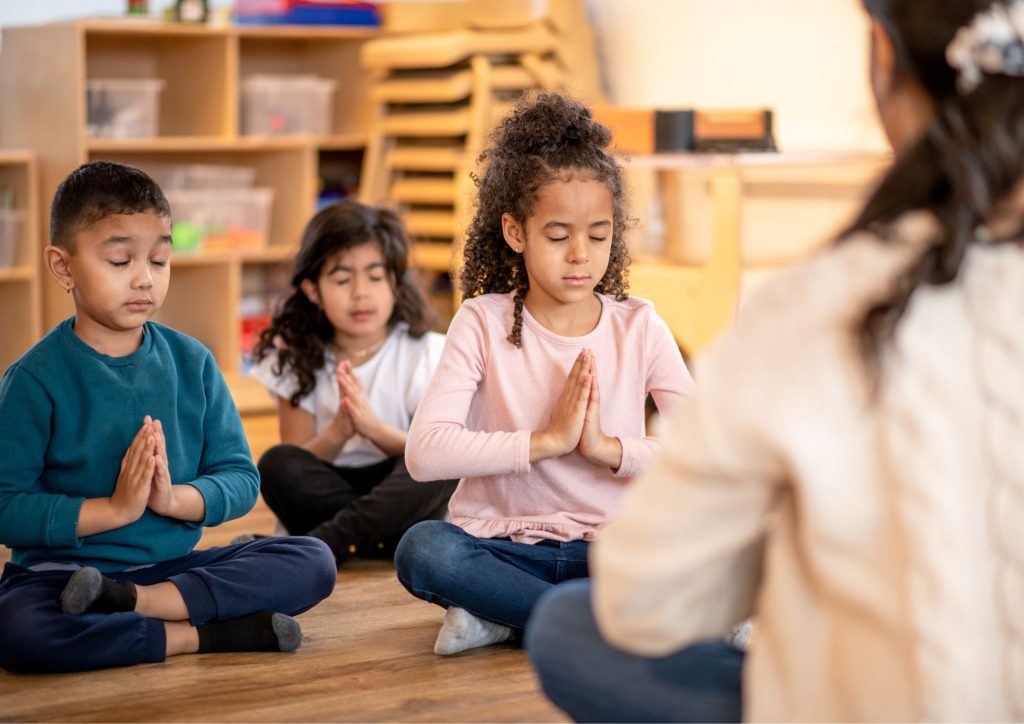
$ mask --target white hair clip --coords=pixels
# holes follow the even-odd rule
[[[982,80],[982,73],[1024,77],[1024,0],[996,0],[990,7],[975,16],[969,24],[960,28],[946,49],[946,59],[950,66],[958,72],[957,85],[961,94],[966,95],[972,92]]]

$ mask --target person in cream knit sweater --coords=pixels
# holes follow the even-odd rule
[[[871,81],[883,123],[898,156],[861,214],[833,248],[775,281],[749,302],[738,323],[697,366],[697,392],[662,428],[663,452],[630,491],[621,511],[591,551],[592,583],[566,584],[541,599],[529,623],[526,644],[547,695],[578,720],[1003,721],[1024,719],[1024,626],[1016,609],[1024,598],[1024,255],[1024,0],[862,0],[871,20]],[[755,618],[754,634],[745,655],[722,640],[734,624],[749,615]]]

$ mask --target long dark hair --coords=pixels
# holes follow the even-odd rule
[[[292,292],[281,303],[269,327],[262,332],[253,352],[255,361],[260,361],[276,350],[277,359],[272,371],[277,375],[293,373],[299,385],[289,401],[295,405],[315,388],[315,373],[326,363],[325,349],[335,335],[334,327],[320,308],[309,300],[300,286],[305,279],[317,284],[325,263],[340,252],[369,243],[376,244],[381,250],[395,296],[395,305],[388,323],[389,328],[402,321],[408,324],[410,336],[419,338],[429,329],[431,318],[422,294],[407,270],[409,247],[408,237],[397,215],[390,210],[366,206],[347,200],[330,205],[316,214],[305,228],[291,278]]]
[[[572,98],[549,92],[524,96],[491,135],[491,144],[477,160],[484,168],[482,176],[473,176],[477,189],[475,215],[467,231],[460,282],[462,295],[469,298],[488,293],[514,293],[514,322],[508,341],[521,348],[522,308],[529,284],[523,257],[511,250],[504,240],[501,218],[508,212],[519,224],[525,224],[537,202],[539,189],[567,172],[582,171],[606,185],[612,195],[613,205],[612,243],[608,268],[595,290],[621,300],[628,296],[627,268],[629,261],[625,240],[628,210],[620,166],[607,149],[613,137],[606,127],[594,120],[589,109]]]
[[[898,73],[919,83],[934,106],[934,119],[924,134],[901,153],[842,240],[859,231],[869,231],[886,240],[886,227],[907,211],[924,209],[937,217],[940,227],[938,238],[896,283],[891,297],[868,309],[861,326],[861,342],[869,359],[876,360],[881,347],[892,335],[915,290],[921,285],[943,285],[954,281],[980,224],[991,218],[998,203],[1009,194],[1024,173],[1024,79],[984,73],[978,86],[969,93],[958,92],[956,71],[946,62],[946,48],[959,28],[969,24],[975,15],[999,0],[861,0],[867,12],[883,26],[892,40]]]

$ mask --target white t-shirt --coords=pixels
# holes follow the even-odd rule
[[[354,370],[366,390],[370,407],[381,420],[399,429],[409,430],[413,414],[440,359],[446,337],[434,332],[428,332],[418,339],[410,337],[406,323],[398,323],[377,354]],[[339,408],[340,398],[335,372],[338,362],[328,348],[324,366],[316,372],[315,388],[299,401],[299,407],[314,416],[316,433],[320,433],[331,421]],[[332,463],[339,466],[363,467],[385,460],[388,456],[369,440],[357,434],[348,440]],[[272,393],[288,401],[298,386],[294,374],[275,375],[272,370],[277,361],[277,354],[272,352],[250,370],[250,375],[259,380]]]

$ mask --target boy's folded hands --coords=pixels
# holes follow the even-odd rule
[[[121,526],[129,524],[139,519],[147,508],[150,499],[152,483],[156,466],[156,435],[149,417],[140,428],[122,459],[114,491],[109,500],[110,504]]]

